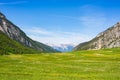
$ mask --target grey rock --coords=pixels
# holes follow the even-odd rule
[[[105,32],[102,32],[99,34],[93,39],[87,42],[82,43],[75,47],[74,50],[90,50],[88,49],[93,50],[95,50],[109,48],[120,47],[120,22],[118,22],[118,23],[104,31]]]
[[[11,38],[12,39],[27,47],[29,47],[42,52],[58,52],[56,50],[51,47],[41,43],[33,40],[27,36],[26,35],[21,29],[7,19],[6,16],[1,13],[0,14],[0,31],[1,31]]]

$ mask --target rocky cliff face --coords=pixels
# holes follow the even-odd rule
[[[11,38],[17,41],[18,41],[23,44],[27,46],[32,47],[32,46],[28,38],[23,31],[22,31],[15,25],[6,19],[6,18],[1,12],[0,14],[0,30],[4,33],[6,34]]]
[[[107,31],[102,32],[99,34],[93,39],[91,41],[79,44],[78,46],[73,49],[75,50],[83,50],[94,49],[98,50],[97,49],[112,48],[116,47],[120,47],[120,22],[118,22],[118,23],[106,30]]]
[[[55,52],[57,51],[52,48],[48,46],[38,42],[34,41],[27,36],[26,35],[23,31],[11,22],[5,17],[5,14],[4,16],[1,12],[0,15],[0,31],[1,31],[11,38],[12,39],[27,47],[29,47],[42,52]]]

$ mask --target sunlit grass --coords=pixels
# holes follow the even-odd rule
[[[118,48],[114,49],[99,50],[91,51],[80,51],[67,53],[45,54],[33,54],[15,55],[14,54],[8,55],[4,55],[0,56],[0,80],[120,80],[120,49]]]

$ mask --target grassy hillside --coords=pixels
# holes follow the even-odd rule
[[[0,56],[0,79],[3,80],[42,80],[120,80],[120,48],[116,48],[114,49],[99,50],[93,51],[82,51],[67,53],[49,54],[31,54],[15,55],[15,54]]]
[[[2,32],[0,30],[0,55],[5,54],[18,53],[18,54],[27,53],[36,53],[39,52],[32,49],[33,48],[28,48],[13,40],[6,35]]]

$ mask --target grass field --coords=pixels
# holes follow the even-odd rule
[[[82,51],[66,53],[47,54],[34,54],[16,55],[13,54],[9,55],[4,55],[0,56],[0,80],[120,80],[120,49],[118,48],[114,49],[112,49],[89,51]]]

